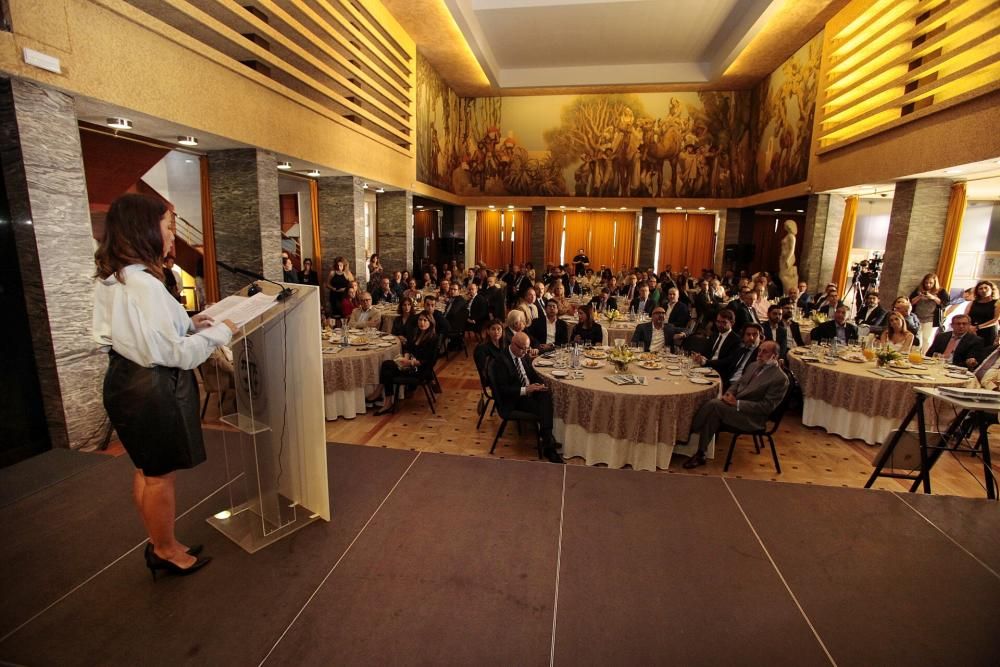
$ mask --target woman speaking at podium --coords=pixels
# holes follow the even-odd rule
[[[205,316],[188,317],[183,307],[169,295],[163,281],[162,260],[174,244],[174,215],[162,202],[142,195],[128,194],[117,199],[108,210],[104,237],[95,253],[96,273],[93,326],[95,340],[109,352],[109,364],[104,383],[104,407],[123,445],[137,469],[133,481],[133,497],[151,541],[145,552],[146,564],[155,579],[159,571],[180,575],[192,574],[212,559],[200,556],[201,546],[187,547],[175,538],[175,470],[199,465],[206,458],[201,431],[198,388],[192,371],[209,357],[213,350],[229,343],[237,327],[229,320],[215,324]]]

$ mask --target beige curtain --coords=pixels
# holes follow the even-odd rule
[[[571,258],[577,254],[580,248],[584,249],[591,261],[591,268],[597,271],[601,263],[594,258],[591,246],[589,216],[586,212],[571,211],[566,213],[566,237],[565,242],[566,258]]]
[[[857,216],[858,196],[854,195],[847,197],[842,226],[840,232],[839,243],[831,281],[837,285],[840,290],[840,294],[844,294],[848,287],[847,278],[847,270],[855,232]]]
[[[660,213],[660,234],[659,271],[669,265],[675,273],[686,266],[696,275],[700,274],[701,269],[713,267],[714,237],[715,218],[711,214]]]
[[[561,211],[548,211],[546,219],[545,240],[544,261],[546,265],[551,265],[562,264],[562,258],[560,254],[563,229],[563,221],[564,213]]]
[[[950,290],[958,249],[966,204],[966,182],[952,184],[946,220],[946,226],[937,269],[937,273],[943,290]]]
[[[505,216],[508,231],[507,238],[513,237],[512,246],[512,252],[513,262],[522,265],[531,259],[531,213],[523,211],[506,211]]]
[[[476,257],[479,262],[491,268],[503,268],[506,264],[503,257],[501,241],[502,231],[502,214],[497,211],[477,211],[476,240]],[[415,233],[419,234],[419,229],[415,229]]]

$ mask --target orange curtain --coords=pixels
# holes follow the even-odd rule
[[[508,221],[507,228],[512,232],[506,236],[509,238],[513,237],[513,262],[522,265],[531,259],[531,213],[523,211],[507,211],[504,216]]]
[[[631,268],[636,264],[635,250],[637,218],[635,213],[626,213],[617,214],[617,230],[615,244],[616,261],[619,266],[624,264]]]
[[[491,268],[500,268],[505,267],[506,263],[503,256],[501,240],[502,232],[502,214],[498,211],[477,211],[476,238],[476,256],[479,262]],[[419,228],[415,230],[415,234],[419,234]]]
[[[615,215],[611,213],[602,213],[596,212],[589,215],[589,225],[591,230],[589,256],[592,265],[604,265],[616,272],[621,268],[615,253]]]
[[[561,211],[548,211],[546,219],[545,238],[544,261],[546,265],[551,265],[562,264],[563,260],[561,256],[561,246],[563,230],[563,223],[564,213]]]
[[[856,225],[858,202],[858,195],[847,196],[842,226],[840,232],[839,243],[831,282],[837,285],[842,295],[849,286],[847,282],[847,272],[850,254],[852,248]]]
[[[676,272],[687,266],[693,274],[698,275],[702,268],[709,268],[713,266],[714,235],[714,216],[706,214],[660,213],[660,241],[659,264],[660,271],[668,265]]]
[[[578,254],[581,247],[591,260],[590,265],[597,272],[601,263],[594,257],[591,246],[591,234],[589,214],[585,212],[566,212],[566,227],[565,250],[567,256],[561,259],[570,259]]]
[[[946,220],[946,226],[937,268],[937,272],[942,290],[950,290],[960,238],[966,204],[966,182],[952,184]]]

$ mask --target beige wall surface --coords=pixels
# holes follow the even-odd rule
[[[14,33],[0,33],[0,72],[57,88],[75,96],[85,96],[242,143],[400,187],[411,188],[415,179],[415,162],[411,152],[371,135],[307,99],[279,87],[268,78],[208,48],[186,35],[119,0],[10,0]],[[30,47],[60,58],[63,72],[56,75],[23,63],[22,48]]]

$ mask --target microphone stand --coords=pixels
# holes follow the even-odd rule
[[[281,291],[276,296],[277,301],[283,301],[291,297],[296,292],[291,288],[285,287],[278,283],[269,279],[258,273],[237,266],[233,266],[217,260],[216,264],[220,267],[234,274],[241,275],[248,277],[256,281],[263,281],[279,287]],[[252,296],[262,291],[259,285],[254,282],[248,289],[248,296]]]

